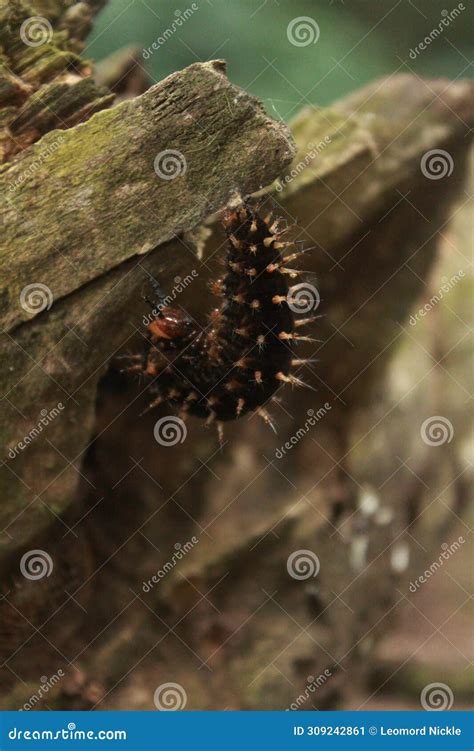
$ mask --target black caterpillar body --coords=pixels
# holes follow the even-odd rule
[[[222,298],[221,305],[210,313],[210,325],[199,332],[192,319],[180,309],[159,305],[155,307],[153,319],[147,328],[147,342],[142,356],[133,356],[141,362],[126,371],[141,372],[150,383],[149,392],[153,397],[149,410],[165,401],[180,408],[182,417],[189,414],[221,423],[255,411],[271,426],[271,420],[263,406],[283,383],[303,384],[300,380],[290,374],[291,366],[305,362],[293,358],[294,340],[310,338],[297,336],[294,328],[313,319],[295,321],[293,311],[289,304],[289,278],[296,276],[297,272],[283,265],[301,253],[292,253],[285,258],[280,251],[291,243],[281,242],[276,223],[268,216],[265,220],[246,202],[236,208],[226,210],[223,221],[228,240],[225,276],[213,283],[213,291]]]

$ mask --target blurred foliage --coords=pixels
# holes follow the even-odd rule
[[[227,59],[230,79],[264,100],[269,113],[288,119],[307,103],[326,104],[360,87],[374,78],[396,72],[414,72],[419,75],[455,78],[468,75],[471,35],[469,0],[465,0],[464,9],[428,47],[413,59],[409,54],[459,3],[449,4],[444,0],[237,0],[198,0],[193,4],[188,0],[111,0],[97,20],[85,53],[97,61],[129,43],[146,49],[169,29],[173,29],[173,21],[193,5],[196,9],[167,39],[143,64],[155,82],[169,74],[194,62],[217,58]],[[288,23],[299,16],[309,16],[319,27],[319,38],[306,46],[294,46],[287,38]]]

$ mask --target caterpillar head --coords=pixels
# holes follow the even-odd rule
[[[195,327],[192,320],[185,312],[178,308],[174,308],[170,306],[164,306],[160,311],[158,315],[147,327],[150,343],[157,345],[161,345],[166,348],[167,343],[178,342],[182,343],[195,332]]]

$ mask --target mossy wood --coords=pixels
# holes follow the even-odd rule
[[[52,674],[65,657],[69,678],[48,701],[59,707],[84,707],[151,708],[155,686],[169,679],[186,687],[189,708],[285,708],[302,692],[310,674],[331,673],[315,700],[317,708],[335,707],[367,673],[367,656],[393,602],[395,567],[392,550],[403,527],[420,516],[421,490],[403,482],[385,493],[380,522],[364,513],[363,467],[376,474],[375,454],[361,458],[359,467],[348,460],[359,418],[384,386],[387,366],[399,333],[435,262],[439,237],[462,193],[472,113],[472,87],[467,82],[426,81],[399,75],[377,82],[327,109],[306,108],[292,124],[297,154],[287,127],[268,118],[257,101],[227,81],[222,63],[199,64],[175,74],[137,98],[112,107],[108,92],[99,93],[82,62],[78,63],[77,96],[86,80],[91,104],[63,125],[45,120],[46,106],[22,111],[18,122],[30,124],[11,138],[19,109],[30,107],[33,94],[10,64],[17,57],[10,33],[25,19],[26,6],[14,3],[8,35],[0,37],[7,66],[2,85],[21,98],[4,104],[4,160],[0,176],[5,224],[0,259],[2,269],[0,302],[5,330],[0,361],[4,406],[1,527],[4,563],[1,650],[14,675],[21,675],[26,684],[17,683],[8,706],[20,706],[33,692],[38,675]],[[138,349],[142,340],[143,284],[152,273],[167,292],[196,269],[200,271],[179,300],[202,321],[212,305],[207,286],[222,252],[222,229],[214,222],[203,231],[202,222],[237,193],[255,192],[281,177],[261,198],[296,225],[297,238],[314,247],[303,266],[315,275],[322,302],[316,335],[321,341],[320,362],[303,375],[317,391],[307,396],[285,393],[276,438],[252,419],[229,425],[222,455],[213,434],[191,420],[185,444],[161,448],[153,438],[153,424],[164,411],[138,418],[147,401],[139,386],[126,385],[109,365],[117,354]],[[78,55],[85,32],[65,32],[66,4],[34,5],[52,20],[54,36],[44,55]],[[20,554],[30,547],[47,549],[55,563],[51,576],[36,583],[18,579]],[[298,549],[316,550],[322,567],[317,580],[295,581],[286,570],[288,555]],[[18,302],[22,288],[34,281],[49,285],[55,298],[49,310],[26,312]],[[431,149],[447,150],[455,167],[448,179],[429,180],[420,168],[421,159]],[[183,153],[187,170],[173,181],[160,179],[154,169],[154,157],[165,148]],[[286,451],[275,467],[275,452],[325,404],[329,406],[309,437]],[[195,534],[199,540],[159,586],[142,587]],[[15,450],[47,411],[61,402],[63,410],[25,449]],[[56,62],[44,78],[31,69],[38,97],[54,93]],[[374,565],[360,567],[367,550]],[[199,247],[205,266],[195,256]]]

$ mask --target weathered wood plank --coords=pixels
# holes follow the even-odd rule
[[[40,282],[47,285],[56,301],[137,254],[142,254],[199,224],[206,215],[219,208],[237,191],[248,193],[270,182],[289,162],[294,154],[287,127],[271,120],[256,100],[228,81],[221,62],[194,65],[169,77],[139,97],[97,114],[77,128],[49,133],[0,173],[0,190],[6,198],[3,211],[4,229],[0,254],[0,274],[4,287],[1,297],[2,324],[8,328],[36,315],[17,304],[25,283]]]

